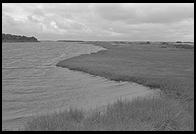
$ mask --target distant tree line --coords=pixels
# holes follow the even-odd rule
[[[2,33],[2,42],[40,42],[34,37],[29,37],[17,35],[7,34]]]
[[[57,42],[83,42],[85,41],[79,40],[57,40]]]

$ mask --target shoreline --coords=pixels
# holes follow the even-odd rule
[[[97,46],[101,46],[107,50],[102,50],[95,53],[85,54],[68,59],[60,61],[55,66],[59,67],[67,68],[74,71],[79,71],[90,74],[90,75],[103,77],[109,80],[128,82],[133,82],[152,89],[159,89],[166,95],[181,101],[189,104],[188,108],[184,108],[187,110],[194,116],[194,108],[193,103],[194,95],[193,97],[194,87],[194,74],[192,77],[191,73],[194,69],[190,71],[188,75],[186,75],[187,72],[183,69],[183,73],[179,72],[182,70],[177,70],[179,74],[171,74],[177,71],[173,70],[166,66],[165,72],[170,76],[165,75],[158,70],[160,65],[156,68],[158,71],[149,71],[145,69],[153,66],[148,64],[147,67],[141,67],[137,65],[131,64],[135,67],[132,74],[132,68],[124,72],[124,70],[129,69],[124,66],[132,67],[129,63],[132,58],[122,62],[122,65],[119,65],[120,61],[124,60],[126,53],[130,54],[126,49],[126,48],[132,52],[135,50],[139,52],[135,54],[140,54],[141,50],[147,55],[149,50],[151,51],[152,47],[155,47],[155,50],[168,51],[169,56],[170,55],[172,56],[167,59],[172,60],[177,57],[178,56],[184,56],[179,53],[184,52],[188,57],[192,56],[192,53],[188,51],[184,51],[184,49],[170,48],[161,48],[156,45],[152,46],[153,45],[140,44],[139,46],[133,45],[113,45],[108,42],[90,42],[88,43]],[[151,56],[161,56],[157,52],[153,50],[149,58],[155,58]],[[169,51],[178,51],[175,58]],[[141,60],[141,57],[134,56],[141,61],[134,61],[138,64],[146,59]],[[192,63],[193,61],[189,61],[190,67]],[[118,50],[120,51],[121,48],[123,53],[119,52],[118,54]],[[179,65],[181,58],[176,64]],[[166,72],[167,67],[170,73]],[[186,88],[190,91],[185,91]],[[145,73],[141,72],[144,70]],[[161,74],[156,74],[156,72],[159,73]],[[115,68],[116,64],[118,66]],[[179,77],[181,75],[184,77]],[[160,58],[162,61],[161,57],[157,57]],[[144,51],[142,50],[144,47]],[[146,63],[141,65],[145,65]],[[137,71],[137,67],[139,68]],[[160,61],[155,61],[158,62]]]
[[[89,85],[83,88],[85,93],[86,90],[89,91],[84,98],[86,98],[78,101],[76,101],[78,107],[83,105],[86,107],[88,103],[85,103],[88,102],[89,102],[89,107],[94,107],[96,103],[98,106],[103,104],[107,105],[107,102],[113,102],[113,100],[117,100],[119,96],[125,97],[129,96],[131,99],[132,95],[133,97],[137,96],[137,92],[138,93],[140,94],[138,95],[145,94],[149,91],[145,92],[146,87],[141,87],[141,88],[137,86],[132,90],[132,84],[130,83],[118,83],[113,81],[113,82],[107,80],[100,77],[96,78],[92,78],[92,75],[90,75],[89,79],[90,83],[86,83]],[[52,65],[58,73],[55,75],[61,77],[61,75],[66,74],[66,77],[70,77],[71,79],[74,75],[76,79],[80,78],[80,73],[81,74],[84,81],[78,82],[84,84],[86,79],[88,82],[88,75],[90,74],[84,73],[87,77],[83,77],[83,74],[82,74],[83,72],[78,72],[78,73],[71,71],[66,72],[64,71],[69,69],[57,68],[58,67]],[[16,124],[22,124],[23,120],[26,120],[25,116],[23,119],[23,117],[25,114],[21,114],[21,118],[16,118],[9,121],[6,124],[2,125],[8,128],[9,128],[7,124],[10,124],[10,121],[13,125],[14,130],[15,129],[15,122],[17,122]],[[35,116],[39,115],[38,113],[36,114],[31,114],[29,118],[34,115]],[[65,97],[70,98],[65,95],[62,95],[64,99]],[[69,85],[64,85],[64,87],[62,90],[68,86]],[[78,98],[77,94],[76,93],[75,98]],[[92,49],[95,54],[97,52],[93,50],[95,49]],[[67,75],[70,73],[67,73],[70,72],[71,76]],[[70,103],[72,107],[74,104]],[[58,86],[57,89],[54,88],[55,90],[58,90]],[[54,60],[49,60],[50,62]],[[51,114],[49,113],[45,112],[47,113],[45,114]],[[91,47],[94,48],[98,48],[96,47]],[[63,57],[62,54],[60,57]],[[59,56],[58,55],[59,60],[60,60]],[[87,101],[85,102],[85,100],[89,100]],[[83,100],[84,102],[82,105]],[[57,58],[55,61],[57,60],[58,62]],[[76,73],[75,74],[75,75],[72,74]],[[66,102],[67,101],[63,102],[66,103]],[[96,85],[97,82],[97,87]],[[77,85],[76,88],[77,90]],[[11,116],[6,116],[9,117]],[[11,124],[11,126],[10,129],[12,126]],[[94,80],[94,84],[93,82]],[[128,84],[128,88],[127,86]]]
[[[105,105],[105,107],[101,109],[96,109],[92,111],[82,111],[79,109],[75,108],[57,113],[53,113],[44,115],[38,115],[29,120],[25,126],[24,130],[42,130],[46,131],[50,130],[54,131],[65,130],[78,131],[86,130],[84,131],[93,130],[127,130],[131,131],[136,130],[160,130],[166,131],[170,130],[185,131],[194,130],[194,107],[194,96],[191,96],[194,91],[194,78],[192,65],[193,55],[192,51],[184,50],[173,48],[162,48],[144,44],[137,46],[137,44],[132,46],[126,45],[125,46],[108,44],[107,43],[99,44],[100,42],[96,45],[106,48],[108,50],[102,50],[95,53],[88,54],[84,54],[61,61],[56,64],[57,67],[61,67],[94,76],[120,82],[123,81],[136,83],[146,87],[151,91],[159,91],[157,90],[151,90],[148,87],[152,89],[160,89],[157,97],[153,95],[151,99],[148,95],[146,99],[137,98],[130,101],[118,100],[111,104]],[[106,88],[97,88],[99,92],[103,95],[103,99],[108,99],[109,95],[115,93],[113,89],[108,95],[102,91]],[[130,92],[130,88],[127,88],[127,93],[123,93],[121,88],[116,91],[124,95],[135,95]],[[97,98],[93,97],[89,99],[94,101]],[[89,89],[94,92],[91,87]],[[92,104],[92,101],[88,102]]]

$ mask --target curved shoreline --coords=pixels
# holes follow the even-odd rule
[[[141,85],[148,87],[152,89],[159,89],[166,95],[186,103],[188,102],[188,106],[185,108],[194,116],[194,108],[193,104],[194,96],[193,97],[194,89],[194,69],[190,69],[187,72],[186,66],[192,68],[194,61],[193,51],[185,51],[184,49],[168,48],[162,48],[157,45],[142,45],[134,44],[126,46],[115,45],[111,45],[110,42],[88,42],[93,45],[102,47],[108,50],[101,50],[96,53],[86,54],[75,57],[58,62],[55,66],[60,67],[67,68],[71,70],[84,72],[96,76],[100,76],[110,80],[119,81],[134,82]],[[175,69],[175,65],[176,67],[180,66],[180,68]],[[185,61],[183,65],[182,63]]]
[[[47,129],[56,130],[75,130],[84,131],[101,130],[122,130],[135,131],[148,130],[157,130],[166,131],[170,130],[179,131],[187,131],[194,130],[194,114],[188,113],[193,111],[186,112],[187,109],[181,104],[183,103],[179,103],[178,99],[183,100],[183,95],[191,95],[182,92],[184,87],[188,87],[175,79],[171,79],[167,78],[165,79],[158,77],[160,74],[155,77],[151,77],[154,75],[146,76],[140,74],[138,75],[132,75],[131,77],[129,73],[123,73],[123,67],[127,66],[127,62],[131,59],[125,60],[124,53],[119,54],[118,51],[111,51],[111,49],[105,51],[100,51],[96,53],[82,55],[75,57],[62,61],[57,64],[58,67],[65,67],[71,70],[80,71],[92,75],[97,76],[101,76],[105,78],[110,80],[121,81],[136,81],[136,83],[141,83],[141,85],[147,85],[148,87],[155,88],[160,87],[165,94],[161,94],[161,96],[150,99],[140,99],[126,102],[121,100],[111,105],[107,105],[105,109],[101,113],[98,111],[93,111],[86,116],[86,112],[75,110],[67,111],[50,115],[41,116],[41,120],[39,119],[40,117],[35,118],[24,130],[49,130]],[[168,92],[168,91],[174,91],[172,98]],[[81,118],[75,122],[75,120],[78,114]],[[189,106],[193,107],[195,106],[187,101]],[[119,64],[115,64],[120,62],[118,61],[122,61],[125,63]],[[192,80],[191,74],[189,79],[186,77],[187,80]],[[68,117],[63,120],[62,122],[62,117]],[[106,93],[104,98],[108,98]],[[114,54],[113,53],[117,54],[117,58]],[[114,68],[117,66],[117,70]],[[119,89],[118,92],[122,92]],[[191,98],[193,96],[187,96]],[[113,71],[117,71],[116,73]]]
[[[166,93],[160,95],[162,96],[156,98],[132,101],[127,102],[119,101],[111,105],[106,105],[106,111],[100,115],[101,119],[105,119],[99,125],[104,126],[109,126],[104,123],[104,121],[110,120],[111,125],[117,124],[113,129],[118,129],[121,125],[121,124],[117,115],[114,119],[111,115],[115,114],[120,115],[120,121],[134,128],[141,125],[148,124],[153,124],[155,125],[149,126],[150,130],[172,130],[193,130],[194,121],[191,114],[186,111],[182,103],[179,103],[178,99],[184,100],[179,97],[184,97],[188,100],[191,100],[191,96],[182,96],[190,94],[183,93],[181,89],[189,86],[183,85],[183,80],[187,80],[184,82],[189,85],[191,89],[191,85],[188,84],[188,80],[192,80],[192,76],[184,76],[183,79],[173,79],[178,76],[182,76],[183,73],[176,75],[172,76],[176,70],[171,70],[170,66],[164,66],[160,64],[160,60],[156,61],[155,57],[163,60],[156,51],[151,50],[155,48],[149,48],[149,46],[115,46],[104,44],[99,45],[102,46],[106,46],[107,50],[89,54],[84,54],[61,61],[55,66],[68,68],[69,69],[55,68],[63,71],[66,70],[73,70],[96,76],[103,76],[101,78],[117,81],[135,81],[152,88],[159,88]],[[42,115],[29,122],[25,130],[49,130],[47,129],[56,130],[77,130],[78,126],[78,122],[70,128],[68,127],[74,123],[75,123],[75,117],[71,110],[71,115],[66,110],[61,113]],[[102,102],[113,95],[119,96],[118,92],[123,95],[136,95],[131,93],[131,89],[129,86],[124,93],[120,83],[116,83],[120,87],[116,89],[112,87],[110,93],[105,86],[96,88],[99,93],[94,95],[90,94],[91,98],[83,97],[89,100],[89,104],[93,104],[97,96]],[[91,114],[93,115],[81,119],[80,126],[86,126],[83,128],[79,128],[79,130],[92,128],[84,125],[90,121],[96,119],[96,111]],[[93,89],[97,86],[91,82],[92,86],[86,85],[86,88],[93,93],[96,93]],[[178,58],[172,57],[173,53],[168,52],[170,60]],[[189,60],[191,55],[186,51],[183,56],[188,56],[187,60]],[[169,69],[160,73],[156,69]],[[153,61],[163,66],[163,68],[152,63]],[[172,79],[167,78],[169,77],[163,77],[163,74],[169,75]],[[131,122],[126,122],[127,116],[129,116]],[[145,93],[136,88],[135,88],[138,92]],[[110,128],[99,128],[103,130],[107,130]],[[96,126],[98,124],[93,122],[91,124]],[[78,115],[87,115],[83,112]],[[97,85],[101,85],[105,82],[101,82]],[[189,106],[193,106],[187,100]],[[68,124],[62,127],[61,124]],[[148,62],[148,58],[153,59]],[[149,66],[153,70],[148,70]],[[62,121],[62,117],[67,117]],[[137,128],[141,131],[141,126]],[[103,95],[102,99],[98,96]],[[58,76],[65,73],[59,73]],[[136,120],[132,118],[137,116]],[[180,65],[177,61],[176,65]],[[77,79],[79,75],[75,75]],[[171,94],[167,94],[171,90]],[[172,97],[168,97],[169,95],[173,95]],[[84,103],[85,107],[88,103]],[[147,130],[144,126],[143,130]],[[182,51],[176,54],[179,55]],[[141,54],[146,54],[140,57]],[[70,123],[70,116],[72,118]],[[62,66],[59,66],[60,62]],[[82,79],[86,81],[86,78]],[[95,79],[95,80],[97,84],[97,79]],[[187,92],[189,90],[185,88]],[[107,104],[104,101],[103,104]],[[117,91],[115,95],[115,90]],[[137,122],[132,123],[133,121]],[[183,72],[183,70],[179,71]]]
[[[50,111],[44,110],[44,103],[38,105],[32,109],[34,112],[30,110],[20,114],[20,111],[15,119],[15,114],[12,116],[8,114],[7,116],[5,115],[4,117],[8,117],[10,118],[4,118],[3,128],[10,128],[17,129],[24,126],[22,126],[24,120],[24,123],[29,119],[40,114],[48,114],[58,111],[55,107],[58,107],[58,104],[61,104],[58,109],[61,110],[68,108],[68,104],[69,105],[74,108],[80,108],[81,106],[86,109],[90,108],[94,109],[96,105],[97,107],[111,103],[115,102],[119,98],[126,98],[131,99],[137,96],[144,96],[146,97],[148,93],[153,94],[154,92],[150,90],[146,89],[146,87],[141,86],[126,82],[119,83],[114,81],[109,81],[102,77],[94,77],[86,73],[69,71],[69,69],[58,68],[52,64],[50,69],[48,70],[46,74],[53,74],[53,76],[49,78],[54,78],[54,82],[52,79],[50,83],[56,83],[54,87],[50,88],[50,85],[47,89],[48,95],[51,94],[51,96],[47,97],[49,101],[45,100],[44,102],[49,102],[45,104],[53,104],[55,101],[54,109],[50,105]],[[54,63],[55,60],[59,60],[65,58],[64,54],[59,56],[54,60],[49,58],[48,60],[44,62],[44,66],[49,64]],[[100,50],[98,46],[94,47],[87,45],[92,49],[83,51],[88,53],[85,54],[92,53],[90,52],[96,53],[95,50]],[[50,101],[53,97],[53,91],[55,92],[56,96],[59,95],[58,99],[54,101]],[[19,90],[18,93],[30,93],[24,88],[23,90]],[[56,82],[59,77],[65,84]],[[72,54],[66,58],[68,58],[80,53]],[[40,97],[34,99],[39,103]],[[67,85],[65,79],[68,78],[67,82],[71,81]],[[75,83],[72,87],[71,83]],[[41,88],[34,92],[38,92]],[[79,45],[84,48],[86,48],[82,45]],[[81,52],[81,48],[76,48],[79,49]],[[61,99],[63,103],[60,103]],[[15,93],[17,93],[15,88]],[[34,91],[33,89],[29,91]],[[42,100],[43,98],[45,96],[42,96]],[[40,110],[37,108],[40,107]],[[36,85],[40,83],[36,83]],[[74,91],[70,91],[73,89]],[[66,101],[69,100],[71,101]]]

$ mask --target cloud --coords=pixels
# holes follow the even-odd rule
[[[25,3],[21,4],[7,3],[2,3],[2,31],[6,33],[22,34],[35,36],[41,39],[53,39],[55,40],[64,38],[65,39],[74,39],[97,40],[170,40],[180,40],[193,41],[194,31],[194,4],[184,4],[186,3],[178,4],[159,4],[129,3],[131,4],[123,3],[108,3],[103,4],[99,3],[79,3],[75,4],[65,3]]]
[[[132,24],[137,23],[167,23],[179,21],[186,19],[193,19],[194,15],[194,9],[193,4],[145,4],[140,4],[136,3],[138,4],[126,4],[128,5],[122,4],[100,4],[97,6],[95,6],[95,9],[99,15],[105,19],[112,21],[122,21],[126,23]]]

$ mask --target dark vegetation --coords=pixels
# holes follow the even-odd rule
[[[34,37],[29,37],[17,35],[7,34],[2,33],[2,42],[40,42]]]

